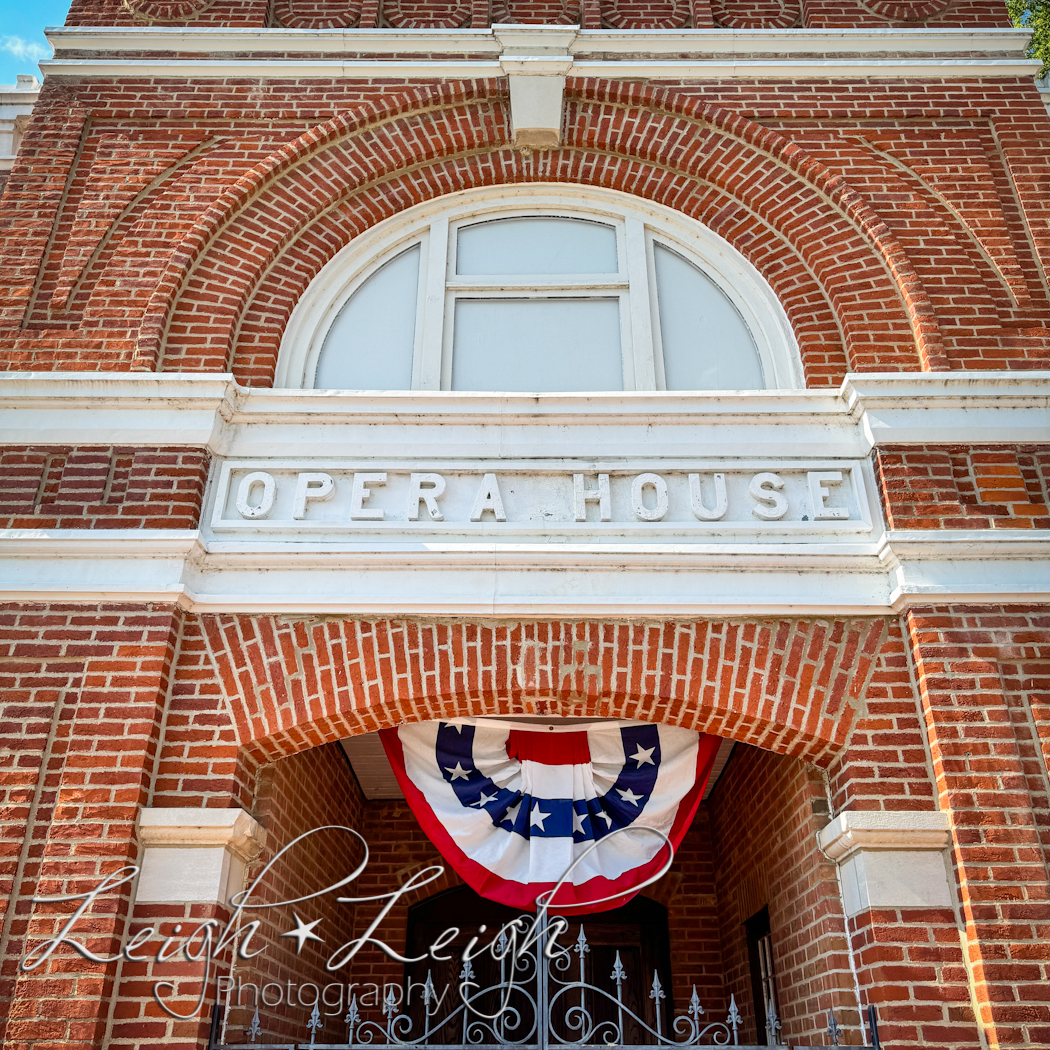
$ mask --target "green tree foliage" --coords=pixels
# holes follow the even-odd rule
[[[1028,53],[1032,57],[1040,59],[1043,63],[1042,75],[1050,74],[1050,0],[1006,0],[1008,11],[1015,25],[1033,30],[1033,37]]]

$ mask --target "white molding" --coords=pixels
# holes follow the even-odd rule
[[[884,544],[857,542],[711,542],[634,544],[600,543],[502,543],[492,536],[424,543],[374,543],[334,542],[304,536],[211,538],[199,533],[182,534],[177,548],[172,533],[131,530],[40,530],[33,534],[0,532],[0,601],[149,601],[177,604],[194,611],[434,615],[581,615],[607,618],[674,615],[888,615],[918,604],[961,602],[967,604],[1050,603],[1050,532],[1030,533],[1019,541],[1013,534],[984,532],[982,547],[973,536],[968,558],[942,564],[945,582],[935,591],[917,586],[902,591],[883,556],[894,535]],[[927,581],[936,567],[936,555],[952,555],[952,539],[936,534],[925,542],[920,568]]]
[[[256,819],[240,808],[212,809],[190,807],[152,808],[142,807],[138,820],[139,840],[145,847],[216,846],[228,849],[245,861],[254,859],[265,845],[266,832]]]
[[[1034,77],[1043,65],[1039,60],[947,58],[937,59],[861,59],[685,60],[681,61],[633,60],[584,60],[573,62],[568,74],[589,77],[667,80],[776,80],[815,79],[823,81],[837,79],[953,79]],[[264,80],[407,79],[439,80],[480,79],[506,75],[499,61],[421,60],[388,61],[248,59],[211,60],[167,59],[148,60],[95,58],[42,60],[38,66],[46,77],[100,77],[150,79],[219,79],[247,77]]]
[[[482,78],[509,74],[519,112],[545,85],[520,81],[521,76],[544,74],[556,81],[566,75],[664,80],[697,79],[961,78],[1034,76],[1042,64],[1022,57],[1030,34],[1024,30],[746,31],[723,30],[623,32],[581,31],[575,26],[498,25],[486,30],[347,31],[343,30],[258,30],[73,27],[46,30],[57,57],[39,64],[47,76],[75,76],[213,78],[247,76],[263,79],[336,79],[341,77],[447,79]],[[539,146],[552,144],[551,121],[545,116],[535,129],[519,126],[518,137],[532,130]],[[124,56],[163,50],[162,43],[178,54],[207,54],[209,58],[129,58]],[[95,57],[66,58],[65,53],[101,52]],[[541,107],[549,110],[557,92],[552,90]],[[693,52],[690,59],[658,57]]]
[[[842,812],[817,833],[818,843],[823,852],[836,863],[842,863],[859,850],[943,850],[952,843],[948,813],[940,811],[846,811]]]
[[[945,849],[951,844],[949,818],[946,812],[843,811],[817,834],[818,845],[829,859],[838,865],[845,913],[851,918],[875,908],[951,908],[952,900]]]
[[[266,840],[266,832],[259,823],[246,812],[238,808],[216,810],[200,808],[144,808],[140,810],[138,824],[139,839],[144,847],[135,900],[140,903],[183,902],[226,904],[230,897],[244,888],[246,865],[258,855]]]
[[[496,26],[484,30],[325,30],[152,27],[63,26],[46,28],[45,35],[57,55],[67,51],[172,52],[187,54],[255,53],[312,54],[499,54],[521,49],[521,33],[534,31],[537,26]],[[699,30],[580,30],[572,26],[557,26],[560,48],[575,54],[652,54],[779,55],[912,53],[951,54],[970,52],[1024,52],[1031,37],[1030,30],[1011,28],[808,29],[762,30],[705,29]]]

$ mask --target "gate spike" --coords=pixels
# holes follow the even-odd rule
[[[619,950],[617,950],[615,958],[613,971],[610,978],[620,984],[626,977],[626,972],[623,966]]]
[[[733,1044],[738,1046],[738,1029],[741,1023],[741,1016],[738,1008],[735,1002],[735,995],[731,995],[731,1000],[727,1018],[727,1025],[732,1029]]]
[[[585,931],[582,923],[574,950],[578,952],[581,956],[585,953],[589,952],[590,948],[586,938]]]
[[[828,1022],[827,1034],[832,1046],[839,1046],[839,1035],[840,1031],[839,1026],[833,1012],[829,1010],[828,1015]]]

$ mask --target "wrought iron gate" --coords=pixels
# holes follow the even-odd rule
[[[647,979],[628,973],[617,951],[610,979],[615,994],[585,981],[585,959],[590,950],[583,926],[571,948],[552,941],[549,953],[542,950],[559,919],[551,917],[544,926],[544,935],[526,950],[516,950],[502,930],[494,945],[500,968],[499,983],[483,987],[476,983],[473,965],[466,959],[459,974],[459,1004],[439,1020],[429,1010],[438,997],[429,973],[422,987],[423,1025],[419,1032],[413,1017],[402,1011],[392,988],[382,1005],[383,1021],[364,1018],[355,994],[343,1019],[347,1040],[336,1043],[318,1041],[325,1024],[317,1004],[306,1022],[302,1039],[294,1042],[258,1042],[262,1029],[258,1006],[241,1042],[221,1043],[222,1007],[216,1005],[208,1050],[232,1050],[250,1045],[258,1050],[370,1050],[415,1047],[427,1050],[550,1050],[615,1047],[619,1050],[649,1050],[653,1047],[733,1046],[743,1050],[761,1050],[756,1044],[739,1044],[740,1013],[732,995],[724,1020],[708,1020],[694,984],[687,1009],[671,1019],[666,1032],[661,1004],[667,995],[655,970],[647,994],[653,1005],[654,1026],[628,1007],[624,991],[630,981]],[[868,1027],[872,1042],[855,1050],[881,1050],[874,1007],[868,1007]],[[780,1020],[773,1014],[767,1021],[767,1040],[761,1047],[780,1044]],[[830,1012],[826,1046],[838,1046],[839,1026]],[[518,922],[531,925],[532,916],[523,916]],[[641,1033],[641,1041],[626,1039]],[[795,1050],[817,1050],[796,1045]]]

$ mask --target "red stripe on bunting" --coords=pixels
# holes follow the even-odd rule
[[[510,729],[505,749],[511,760],[528,761],[549,765],[577,765],[589,763],[591,759],[587,732],[549,733]]]
[[[380,736],[394,772],[413,812],[427,836],[460,877],[482,897],[525,911],[536,911],[536,896],[553,889],[555,883],[526,884],[501,878],[471,859],[462,851],[434,813],[425,797],[407,774],[402,746],[397,728],[380,730]],[[596,913],[621,907],[637,895],[637,888],[666,863],[666,854],[662,849],[652,860],[614,880],[598,876],[576,886],[565,882],[551,905],[552,910],[571,908],[574,914]],[[701,733],[698,742],[696,777],[693,786],[680,803],[668,838],[672,849],[676,851],[693,820],[711,772],[721,739]]]

